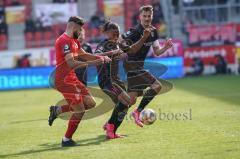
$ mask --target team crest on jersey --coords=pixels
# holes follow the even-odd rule
[[[70,47],[67,43],[65,46],[64,44],[64,52],[65,54],[70,52]]]

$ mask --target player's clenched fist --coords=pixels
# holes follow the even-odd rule
[[[108,63],[112,61],[111,58],[110,58],[107,56],[102,56],[104,61],[104,63]]]
[[[167,39],[165,42],[164,47],[166,50],[172,47],[173,45],[172,39]]]
[[[154,29],[152,28],[154,27],[150,26],[146,28],[145,29],[143,33],[143,37],[145,38],[148,38],[151,33],[151,31]]]

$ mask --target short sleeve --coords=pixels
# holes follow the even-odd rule
[[[152,41],[155,41],[159,39],[159,35],[157,29],[155,29],[154,32],[154,40]]]
[[[67,39],[63,39],[63,38],[59,40],[57,44],[58,46],[59,51],[62,52],[63,55],[65,55],[69,53],[71,53],[72,48],[71,50],[72,45],[71,47],[71,41]]]

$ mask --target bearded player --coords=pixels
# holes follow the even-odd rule
[[[49,125],[51,126],[60,113],[71,112],[71,116],[69,120],[67,131],[62,139],[62,147],[71,146],[75,146],[76,142],[71,139],[78,126],[86,110],[93,108],[96,104],[94,99],[90,94],[88,89],[79,81],[74,71],[75,69],[80,68],[84,68],[89,65],[93,65],[107,63],[112,60],[106,56],[95,56],[85,52],[82,48],[78,40],[79,35],[82,30],[82,26],[84,25],[84,20],[80,17],[75,16],[69,18],[67,25],[66,31],[57,39],[55,44],[56,54],[56,59],[57,63],[55,71],[55,88],[60,92],[61,92],[68,104],[61,106],[51,106],[50,108]],[[79,57],[87,62],[78,61]]]

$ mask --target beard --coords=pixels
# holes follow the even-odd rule
[[[151,21],[146,21],[145,20],[144,25],[149,26],[151,25]]]
[[[73,34],[73,38],[75,39],[78,39],[79,35],[79,34],[76,30]]]

